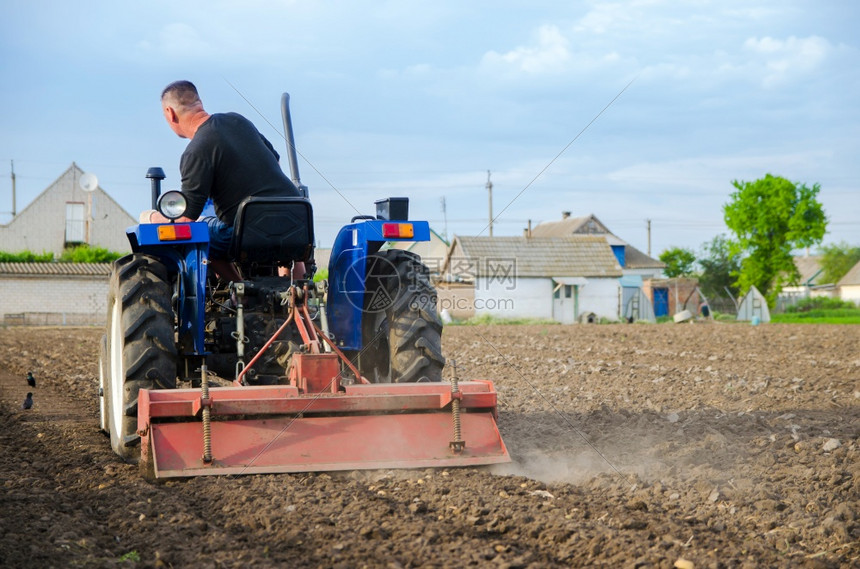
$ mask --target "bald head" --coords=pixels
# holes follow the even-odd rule
[[[172,130],[179,136],[183,138],[192,138],[199,125],[207,119],[209,115],[205,112],[197,90],[194,84],[186,80],[180,80],[169,84],[162,92],[161,99],[164,116]]]

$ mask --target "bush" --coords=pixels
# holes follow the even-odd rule
[[[15,253],[4,252],[0,251],[0,262],[17,263],[49,263],[57,261],[62,262],[87,263],[109,263],[125,255],[122,253],[112,252],[100,247],[92,247],[85,244],[65,249],[59,259],[55,259],[53,252],[44,252],[37,254],[30,251],[23,251]]]
[[[62,262],[87,263],[108,263],[121,258],[124,254],[109,251],[106,249],[98,247],[91,247],[88,245],[78,245],[80,246],[71,247],[64,250],[59,260]]]
[[[40,254],[36,254],[30,251],[24,251],[16,253],[0,252],[0,262],[17,263],[45,263],[54,261],[54,256],[52,252],[44,252]]]

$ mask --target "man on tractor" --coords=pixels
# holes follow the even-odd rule
[[[210,237],[209,258],[216,273],[228,282],[243,280],[228,254],[236,211],[242,200],[250,196],[283,197],[301,197],[300,192],[280,168],[278,154],[270,143],[249,120],[237,113],[221,113],[209,114],[204,108],[195,85],[186,79],[170,83],[162,92],[161,99],[163,114],[170,128],[181,138],[190,140],[180,160],[182,190],[188,201],[187,215],[176,221],[193,221],[203,213],[207,198],[213,201],[216,216],[205,215],[198,220],[207,222]],[[169,221],[157,211],[144,213],[144,222],[163,223]],[[303,278],[305,271],[304,263],[296,263],[292,271],[295,278]]]

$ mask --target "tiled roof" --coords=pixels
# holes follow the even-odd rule
[[[585,277],[620,277],[623,273],[605,238],[591,235],[576,235],[565,237],[456,237],[448,272],[458,275],[455,255],[473,261],[473,266],[465,268],[461,262],[460,269],[467,269],[474,276],[497,276],[495,271],[507,263],[509,267],[515,263],[516,276],[524,277],[580,276]]]
[[[608,228],[597,218],[593,215],[578,217],[568,217],[558,221],[540,223],[532,229],[532,237],[565,237],[573,235],[588,235],[604,237],[609,244],[614,246],[623,245],[625,249],[625,269],[661,269],[665,267],[664,263],[645,254],[610,232]]]
[[[39,263],[15,263],[5,262],[0,264],[0,275],[24,275],[31,276],[54,275],[79,276],[106,276],[110,275],[111,263],[69,263],[61,262]]]
[[[839,281],[837,286],[854,285],[860,285],[860,262],[857,262]]]
[[[794,257],[794,263],[798,270],[800,275],[799,285],[805,285],[826,284],[818,282],[822,269],[821,264],[822,256],[814,256],[806,255],[804,256],[798,256]]]
[[[591,230],[586,227],[589,221],[592,221],[593,233],[608,231],[605,226],[593,215],[579,217],[566,217],[559,221],[545,222],[536,225],[532,230],[532,237],[565,237],[575,233],[586,233]],[[585,228],[588,231],[580,231]]]
[[[639,250],[629,244],[625,244],[625,268],[630,269],[648,269],[657,268],[662,269],[666,267],[665,263],[651,257]]]

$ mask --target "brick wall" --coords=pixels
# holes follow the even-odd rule
[[[109,285],[107,275],[42,275],[34,276],[12,275],[0,275],[0,317],[5,325],[29,324],[36,325],[57,325],[104,324],[107,312],[107,296]]]

